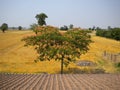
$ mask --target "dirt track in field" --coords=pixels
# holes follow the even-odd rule
[[[0,90],[120,90],[120,74],[62,74],[64,75],[56,74],[0,74]]]

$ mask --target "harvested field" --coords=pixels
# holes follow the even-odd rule
[[[120,74],[62,74],[64,75],[56,74],[0,74],[0,90],[120,90]]]

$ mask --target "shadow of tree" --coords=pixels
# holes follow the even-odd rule
[[[63,73],[66,74],[101,74],[105,73],[105,70],[103,69],[97,68],[91,69],[83,68],[85,69],[75,68],[68,68],[66,71],[65,69]],[[58,71],[57,74],[60,74],[60,71]]]

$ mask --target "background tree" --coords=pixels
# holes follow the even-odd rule
[[[3,23],[0,28],[3,32],[4,34],[5,30],[9,29],[8,28],[8,25],[5,23]]]
[[[73,29],[73,24],[70,24],[69,27],[69,29]]]
[[[120,40],[120,28],[111,28],[107,30],[101,29],[102,30],[98,30],[96,31],[96,35],[99,36],[100,36],[113,39],[118,40]]]
[[[45,19],[49,17],[44,13],[39,13],[41,14],[38,14],[35,16],[38,21],[38,24],[41,26],[46,25],[46,23]]]
[[[13,30],[17,28],[15,27],[10,28],[13,29]]]
[[[120,28],[114,28],[110,31],[107,32],[111,32],[111,35],[112,39],[119,40],[120,42]]]
[[[108,26],[107,29],[110,30],[112,29],[111,26]]]
[[[100,27],[96,27],[96,30],[101,30],[101,28]]]
[[[78,30],[73,30],[66,32],[68,33],[61,34],[57,28],[49,26],[41,26],[37,28],[39,32],[38,33],[38,34],[34,36],[30,36],[26,38],[22,39],[26,42],[26,45],[31,45],[35,46],[35,50],[36,48],[38,55],[39,53],[38,59],[34,61],[36,62],[40,60],[40,61],[49,60],[49,61],[53,59],[56,60],[60,60],[61,62],[61,74],[63,74],[63,65],[68,66],[70,62],[73,62],[77,59],[75,58],[80,58],[80,54],[81,55],[87,52],[89,49],[88,47],[90,42],[91,42],[90,36],[88,35],[86,31]]]
[[[92,28],[89,28],[89,30],[92,30]]]
[[[63,27],[60,27],[60,30],[66,30],[64,31],[68,30],[68,28],[65,24]]]
[[[92,30],[95,30],[96,27],[94,26],[93,25]]]
[[[20,26],[19,25],[18,30],[22,30],[22,26]]]

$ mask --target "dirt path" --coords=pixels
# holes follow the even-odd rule
[[[64,74],[63,75],[57,74],[50,74],[52,75],[46,74],[0,74],[0,90],[119,90],[120,88],[120,74]]]

